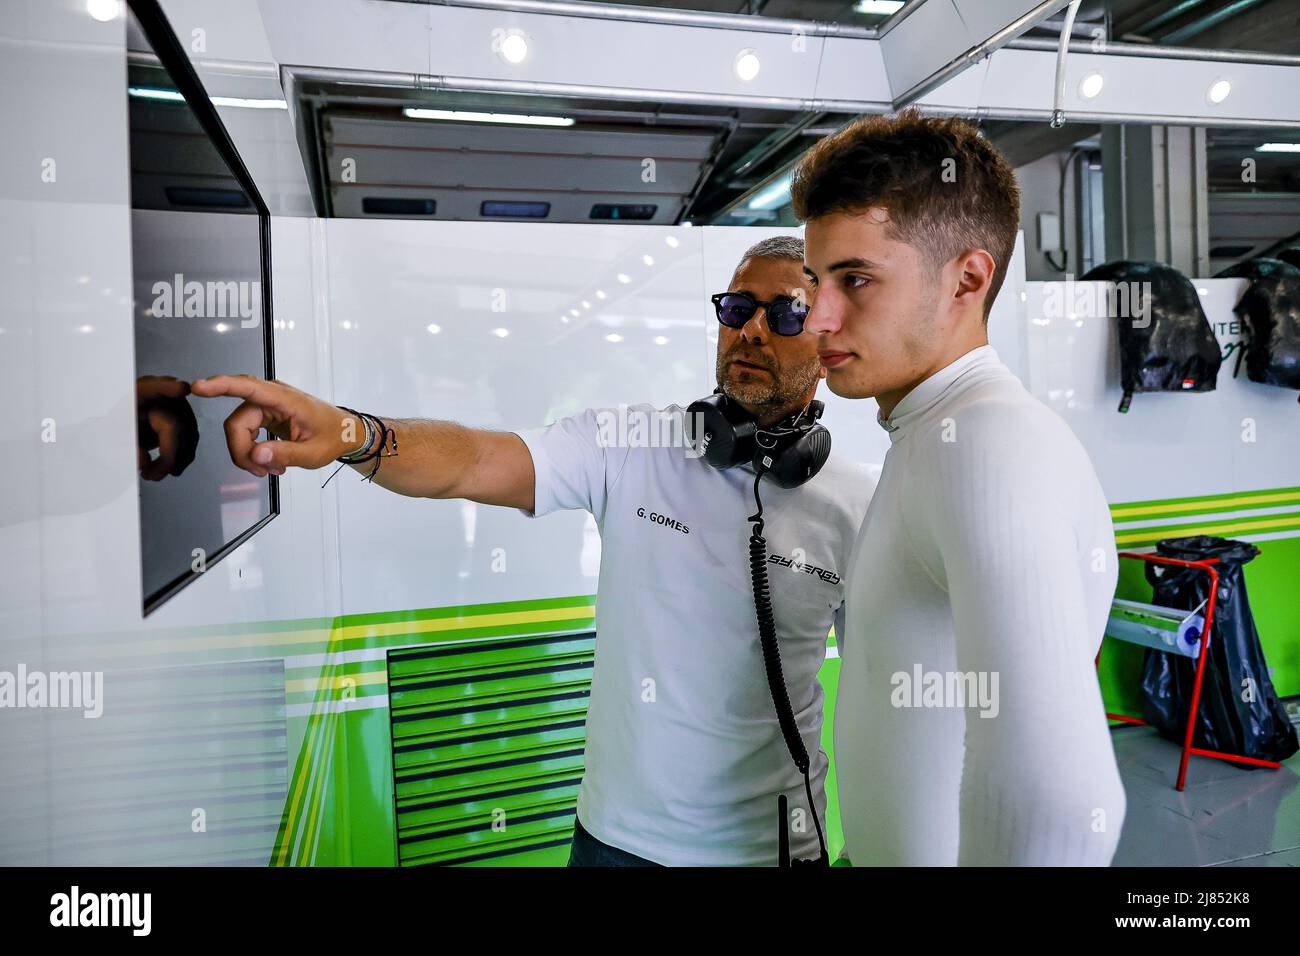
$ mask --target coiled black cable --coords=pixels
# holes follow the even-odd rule
[[[795,719],[784,678],[780,658],[767,564],[768,559],[766,541],[763,535],[764,522],[759,486],[763,472],[759,469],[754,486],[757,513],[748,519],[755,524],[749,540],[750,565],[758,627],[766,675],[782,734],[793,761],[803,777],[810,810],[816,827],[821,853],[820,860],[795,862],[829,864],[828,853],[811,788],[810,775],[810,760]]]

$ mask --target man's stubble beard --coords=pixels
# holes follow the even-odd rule
[[[820,378],[820,363],[815,359],[805,367],[795,370],[785,369],[779,366],[769,370],[769,379],[743,382],[729,372],[729,364],[740,355],[734,351],[725,356],[719,355],[716,372],[716,380],[728,397],[753,409],[760,415],[765,411],[774,411],[802,403],[809,392],[813,390]]]

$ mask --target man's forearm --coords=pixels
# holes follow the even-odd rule
[[[454,422],[418,419],[385,419],[384,424],[395,433],[397,455],[391,455],[394,445],[393,437],[389,438],[373,482],[387,489],[406,496],[434,498],[469,497],[465,483],[477,459],[477,443],[474,431]],[[350,466],[365,477],[375,471],[377,458]],[[365,435],[365,426],[358,423],[356,434]],[[375,446],[379,446],[380,436],[376,435]]]

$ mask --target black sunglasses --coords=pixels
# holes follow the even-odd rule
[[[769,327],[774,333],[785,336],[792,336],[801,333],[809,308],[805,302],[785,296],[779,296],[768,302],[759,301],[746,292],[725,292],[712,295],[711,300],[715,306],[718,320],[722,325],[737,329],[742,328],[755,314],[760,307],[766,307]]]

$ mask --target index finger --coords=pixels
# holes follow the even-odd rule
[[[281,385],[254,376],[242,375],[217,375],[194,381],[190,387],[191,393],[204,397],[232,396],[241,398],[259,405],[283,411]]]

